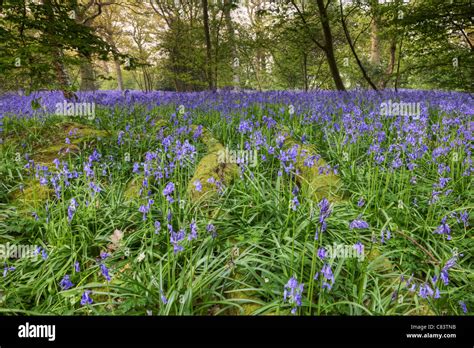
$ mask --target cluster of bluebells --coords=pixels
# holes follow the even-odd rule
[[[298,199],[298,192],[299,190],[297,186],[294,186],[294,187],[292,191],[293,197],[291,201],[290,202],[290,206],[293,211],[296,211],[300,204],[300,203]]]
[[[442,268],[440,272],[439,276],[435,275],[431,277],[430,282],[425,282],[421,284],[418,284],[413,281],[413,273],[406,282],[404,276],[401,276],[401,282],[405,281],[405,286],[410,292],[414,292],[418,289],[418,294],[420,297],[425,299],[430,298],[437,299],[441,297],[440,292],[438,285],[440,281],[446,286],[449,285],[449,277],[448,270],[455,266],[458,259],[459,255],[455,254],[448,260]]]
[[[7,276],[8,272],[14,271],[17,269],[13,266],[9,266],[5,263],[4,262],[3,275],[4,279]]]
[[[318,205],[320,210],[319,215],[319,219],[318,224],[316,228],[315,238],[317,241],[319,237],[319,233],[323,233],[327,229],[327,225],[326,220],[329,216],[331,213],[331,209],[330,204],[327,198],[323,198],[319,203]]]
[[[296,315],[297,307],[302,306],[302,296],[304,289],[304,284],[302,283],[300,284],[295,277],[291,277],[288,281],[284,288],[283,299],[286,303],[287,300],[289,304],[292,305],[291,313]]]
[[[322,278],[322,285],[323,289],[331,290],[333,285],[334,285],[335,279],[331,267],[328,263],[324,263],[324,264],[320,271],[317,272],[314,277],[314,280],[318,280],[321,274]]]
[[[462,211],[458,213],[452,213],[443,217],[441,220],[441,224],[435,229],[434,233],[442,235],[446,235],[446,236],[447,241],[452,239],[451,232],[451,228],[448,222],[448,217],[455,218],[457,223],[462,223],[463,228],[467,228],[469,225],[469,214],[467,210],[466,211]]]
[[[105,260],[109,257],[109,254],[104,252],[101,252],[100,254],[99,265],[101,273],[106,280],[106,281],[110,282],[111,278],[109,274],[109,270],[105,264]]]
[[[38,246],[33,253],[33,256],[41,255],[42,259],[45,260],[48,258],[48,254],[46,250],[43,248],[39,246]]]
[[[369,228],[369,226],[368,222],[364,221],[359,216],[358,218],[349,223],[349,229],[365,229]]]
[[[381,230],[380,235],[380,242],[381,244],[385,244],[386,242],[392,238],[392,234],[391,234],[390,230],[384,228],[384,229]],[[372,236],[372,242],[374,243],[378,242],[378,240],[374,233]]]

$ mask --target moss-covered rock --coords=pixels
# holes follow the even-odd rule
[[[202,202],[208,200],[214,199],[218,192],[218,186],[215,182],[218,182],[222,185],[229,185],[238,174],[238,166],[233,163],[221,163],[219,160],[220,154],[225,151],[224,146],[211,136],[210,132],[203,128],[202,130],[201,139],[203,143],[207,146],[208,154],[203,157],[196,167],[195,172],[188,185],[188,195],[193,202]],[[201,182],[202,187],[201,191],[196,190],[194,183],[197,181]],[[214,183],[207,182],[209,178],[214,178]]]
[[[296,164],[299,174],[296,178],[300,186],[318,201],[323,198],[327,198],[331,201],[336,202],[342,200],[342,194],[343,184],[338,176],[331,172],[327,173],[327,164],[318,154],[315,148],[310,145],[304,145],[289,137],[285,138],[285,146],[289,148],[297,145],[298,153]],[[314,158],[314,166],[306,166],[304,161],[308,158]]]
[[[91,144],[95,143],[99,139],[107,136],[110,134],[105,131],[95,129],[89,126],[73,122],[66,122],[55,125],[51,130],[50,135],[48,138],[48,145],[40,147],[39,148],[32,157],[35,162],[42,165],[51,166],[52,162],[55,158],[61,159],[70,155],[80,153],[82,145],[86,143]],[[69,144],[64,143],[66,138],[70,140]]]
[[[23,188],[16,190],[10,194],[11,203],[21,209],[25,209],[32,208],[36,209],[43,206],[46,201],[52,198],[54,194],[54,190],[46,186],[40,185],[39,181],[36,180],[25,183]]]
[[[140,193],[142,186],[142,184],[144,177],[143,175],[136,177],[129,181],[125,188],[124,195],[125,200],[128,201],[133,201],[139,198],[140,197]]]

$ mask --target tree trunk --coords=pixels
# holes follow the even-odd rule
[[[370,78],[367,73],[363,65],[358,56],[354,46],[348,29],[345,21],[343,8],[342,3],[341,1],[340,3],[340,11],[341,21],[344,33],[347,41],[349,45],[355,59],[362,73],[364,78],[374,90],[377,90],[377,87]]]
[[[386,88],[387,85],[394,71],[395,66],[396,52],[396,40],[392,39],[390,46],[390,61],[385,74],[386,78],[381,82],[381,88]]]
[[[304,84],[304,90],[307,91],[308,91],[308,82],[307,65],[307,58],[308,54],[305,52],[303,52],[303,66]]]
[[[70,89],[70,82],[69,77],[64,66],[64,62],[62,49],[56,37],[55,29],[54,25],[55,21],[53,7],[51,0],[43,0],[43,4],[45,8],[48,19],[48,25],[46,26],[45,33],[49,39],[52,59],[52,64],[56,74],[57,82],[64,95],[65,99],[77,99],[77,97]]]
[[[223,9],[225,18],[226,26],[227,31],[229,36],[229,43],[231,47],[232,64],[231,62],[233,79],[234,89],[236,90],[240,89],[240,81],[239,70],[240,64],[238,56],[234,30],[231,15],[231,10],[232,0],[224,0],[224,7]]]
[[[380,65],[380,46],[378,32],[378,21],[376,16],[374,14],[374,18],[371,24],[371,45],[370,58],[370,62],[375,65]]]
[[[117,87],[120,91],[124,90],[122,72],[120,62],[118,59],[114,59],[114,63],[117,77]]]
[[[83,56],[82,58],[81,56],[80,71],[81,81],[80,86],[80,90],[83,91],[93,91],[97,90],[97,88],[95,84],[95,80],[94,71],[91,58],[90,56]]]
[[[208,2],[207,0],[202,0],[203,20],[206,45],[206,68],[207,72],[208,86],[210,90],[214,90],[212,71],[212,47],[210,33],[209,25]]]
[[[323,31],[325,41],[324,50],[333,79],[337,89],[342,91],[346,91],[344,85],[340,75],[334,53],[333,40],[328,15],[324,4],[324,0],[317,0],[318,9],[320,14],[321,24]]]

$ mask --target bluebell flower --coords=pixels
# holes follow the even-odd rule
[[[88,304],[92,304],[93,302],[92,298],[90,296],[91,290],[85,290],[81,298],[81,302],[80,302],[82,306],[84,306]]]
[[[322,260],[326,257],[326,249],[324,248],[319,248],[317,253],[318,257]]]
[[[207,224],[206,228],[207,232],[211,233],[211,234],[213,238],[217,237],[216,229],[214,225],[210,223],[208,224]]]
[[[160,232],[161,228],[161,223],[158,221],[156,221],[154,222],[155,234],[158,234]]]
[[[466,305],[464,301],[459,301],[460,306],[464,314],[467,314],[468,312],[467,306]]]
[[[74,264],[75,273],[76,271],[77,273],[80,272],[80,265],[78,261],[77,260]]]
[[[190,233],[188,237],[188,241],[189,239],[190,241],[197,238],[197,234],[198,230],[197,225],[194,220],[193,220],[190,225]]]
[[[165,187],[163,191],[163,195],[166,196],[171,195],[173,192],[175,188],[175,186],[173,182],[169,182]]]
[[[434,293],[434,292],[428,284],[422,284],[424,285],[420,285],[419,290],[419,296],[425,299],[428,297],[433,297]]]
[[[101,272],[103,276],[104,276],[107,281],[110,281],[111,279],[111,277],[110,277],[108,268],[104,265],[106,264],[101,263],[100,266]]]
[[[302,305],[302,296],[304,289],[304,285],[302,282],[300,285],[295,277],[291,277],[287,283],[284,287],[283,300],[288,302],[294,307],[290,310],[292,314],[295,314],[298,307]]]
[[[291,209],[294,211],[298,210],[297,209],[300,204],[298,199],[296,195],[295,195],[291,201]]]
[[[437,228],[434,232],[434,233],[441,234],[446,234],[447,236],[447,240],[451,240],[451,238],[450,234],[451,230],[447,222],[447,218],[448,217],[444,216],[441,221],[441,225],[437,227]]]
[[[173,250],[175,254],[184,250],[184,248],[183,246],[179,244],[185,237],[185,233],[184,229],[181,229],[177,232],[171,232],[170,235],[170,241],[173,246]]]
[[[147,205],[141,205],[139,208],[139,213],[140,211],[143,215],[143,220],[146,220],[147,213],[149,212],[149,206]]]
[[[168,302],[168,301],[162,290],[160,290],[160,298],[163,303],[163,304],[167,304]]]
[[[358,255],[363,255],[364,251],[364,245],[359,241],[355,244],[354,244],[353,248],[356,250]]]
[[[194,184],[195,188],[196,191],[201,192],[202,190],[202,185],[200,181],[201,180],[195,180],[193,184]]]
[[[65,275],[62,280],[61,280],[59,284],[62,290],[67,290],[75,285],[70,281],[70,279],[69,275]]]
[[[326,220],[329,216],[331,214],[331,210],[329,202],[327,198],[323,198],[318,204],[319,208],[320,208],[319,219],[319,228],[317,225],[315,236],[316,241],[318,238],[319,232],[323,232],[326,230],[327,226]]]
[[[14,271],[16,268],[12,266],[8,267],[6,263],[4,263],[3,277],[5,278],[8,272],[10,271]]]
[[[469,214],[467,210],[463,212],[461,212],[459,214],[460,218],[464,225],[464,227],[468,227],[469,225]]]
[[[110,256],[108,253],[104,252],[100,252],[100,259],[103,260],[104,260]]]
[[[78,206],[77,201],[74,199],[76,198],[72,198],[68,207],[68,212],[67,210],[68,216],[68,222],[71,222]]]
[[[365,221],[359,218],[352,221],[349,226],[350,229],[364,229],[369,228],[369,224]]]
[[[320,274],[322,274],[325,279],[323,281],[323,288],[327,288],[329,290],[331,289],[335,279],[330,266],[328,263],[324,264],[320,272],[317,272],[314,277],[314,281],[318,279]]]
[[[134,173],[138,173],[140,172],[139,167],[139,163],[135,162],[133,165],[133,169],[132,172]]]

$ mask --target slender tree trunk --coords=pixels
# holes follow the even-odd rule
[[[70,81],[64,65],[64,58],[63,54],[62,49],[55,36],[55,30],[54,25],[55,21],[53,7],[51,0],[43,0],[43,4],[45,8],[48,19],[48,24],[45,33],[48,37],[50,44],[51,54],[52,60],[52,64],[55,71],[57,80],[59,87],[62,91],[65,98],[70,99],[74,98],[77,99],[77,97],[70,89]]]
[[[396,52],[396,41],[394,38],[391,42],[390,47],[390,61],[385,74],[386,75],[385,79],[381,82],[381,88],[386,88],[387,85],[393,73],[395,68]]]
[[[206,68],[207,72],[208,86],[210,90],[214,90],[213,78],[212,73],[212,47],[210,33],[209,25],[208,2],[207,0],[202,0],[203,19],[204,25],[204,29],[206,44]]]
[[[378,31],[378,21],[377,16],[374,15],[374,18],[371,24],[371,45],[370,58],[370,62],[375,65],[380,65],[380,47]]]
[[[224,0],[224,8],[223,8],[227,31],[229,36],[229,43],[231,47],[232,64],[231,62],[234,89],[238,90],[240,87],[240,81],[239,68],[240,64],[237,51],[237,46],[236,46],[234,29],[231,16],[231,10],[232,0]]]
[[[340,6],[340,11],[341,21],[344,33],[347,41],[349,45],[355,59],[362,73],[364,78],[374,90],[377,90],[377,87],[372,81],[368,75],[363,65],[358,56],[354,46],[348,29],[345,21],[342,3],[341,1]]]
[[[307,91],[308,91],[308,82],[307,65],[307,60],[308,54],[305,52],[303,52],[303,66],[304,84],[304,90]]]
[[[91,59],[91,57],[85,56],[81,58],[80,69],[80,74],[81,78],[80,89],[82,91],[95,91],[97,88],[95,84],[95,80],[94,71]]]
[[[122,72],[120,62],[118,59],[114,59],[114,63],[117,77],[117,87],[120,91],[124,90]]]
[[[329,19],[326,8],[324,4],[324,0],[317,0],[317,4],[318,6],[325,43],[324,50],[333,79],[337,89],[345,92],[345,88],[338,69],[337,63],[335,57],[333,43],[333,39],[330,26]]]

